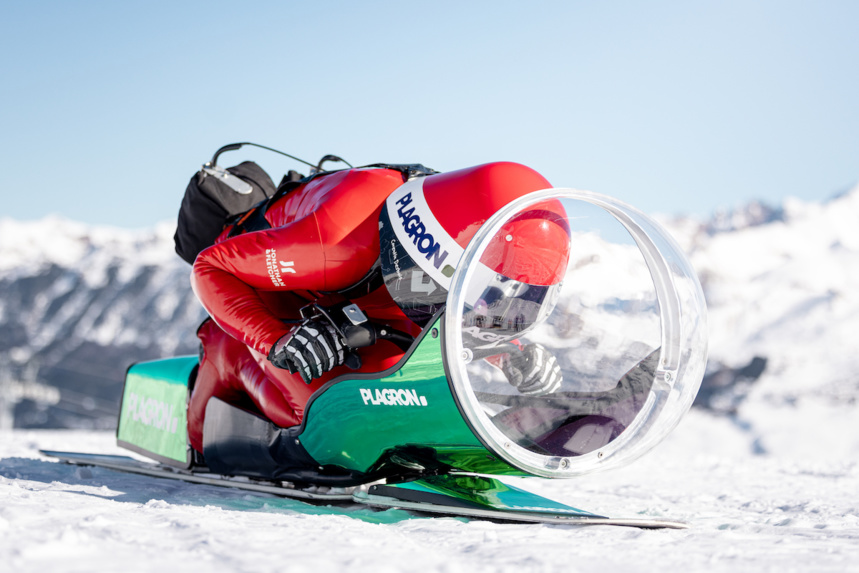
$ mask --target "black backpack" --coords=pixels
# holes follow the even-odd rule
[[[261,202],[265,201],[275,193],[275,186],[271,178],[260,166],[253,162],[247,161],[227,169],[208,164],[192,177],[186,189],[179,213],[176,232],[174,238],[176,252],[185,261],[192,264],[200,251],[214,244],[215,240],[223,231],[226,225],[234,216],[246,212]]]

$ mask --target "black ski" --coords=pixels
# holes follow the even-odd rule
[[[408,484],[380,484],[349,488],[309,488],[301,489],[288,482],[262,480],[238,476],[225,476],[179,469],[159,463],[143,461],[126,456],[40,450],[43,455],[53,457],[70,464],[85,466],[93,466],[158,478],[178,480],[194,483],[233,488],[313,502],[329,502],[337,504],[357,503],[378,508],[396,508],[417,512],[510,522],[576,525],[608,525],[655,529],[659,528],[684,529],[689,526],[682,522],[668,520],[635,518],[614,518],[590,514],[573,508],[566,510],[551,507],[511,508],[498,507],[494,508],[478,507],[452,497],[446,498],[442,495],[416,494],[414,490],[406,489]]]
[[[217,474],[192,472],[153,462],[147,462],[124,456],[41,450],[42,454],[59,459],[70,464],[102,467],[119,471],[175,480],[267,493],[279,496],[305,500],[319,501],[352,502],[352,488],[324,488],[318,492],[316,488],[310,489],[299,489],[289,482],[267,481],[238,476],[222,476]]]

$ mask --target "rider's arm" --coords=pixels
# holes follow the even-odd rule
[[[349,238],[324,237],[320,231],[316,214],[312,213],[301,219],[279,228],[236,236],[202,251],[195,260],[191,282],[195,293],[209,314],[224,331],[267,356],[272,345],[291,329],[264,302],[258,291],[335,290],[358,281],[368,269],[366,248],[356,247]],[[351,259],[344,261],[343,251],[357,251]]]

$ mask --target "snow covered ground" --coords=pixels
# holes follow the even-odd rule
[[[0,444],[0,561],[6,571],[170,571],[202,566],[208,571],[374,571],[704,571],[859,571],[859,464],[856,457],[797,457],[754,454],[756,436],[726,419],[694,410],[658,449],[626,468],[568,481],[528,479],[524,487],[575,506],[606,515],[681,519],[692,525],[689,530],[645,530],[606,526],[519,525],[411,515],[401,510],[376,511],[368,508],[328,508],[263,495],[60,464],[38,455],[38,448],[118,453],[111,433],[74,431],[17,431],[3,435]]]

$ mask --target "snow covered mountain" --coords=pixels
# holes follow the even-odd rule
[[[709,308],[710,366],[697,402],[715,411],[729,413],[757,437],[758,451],[788,452],[798,456],[858,456],[859,452],[855,421],[859,404],[859,286],[859,187],[819,204],[788,200],[780,209],[764,209],[752,204],[749,212],[721,218],[741,223],[728,225],[682,220],[666,221],[690,257],[704,288]]]
[[[767,371],[779,378],[780,394],[794,396],[812,391],[819,396],[837,400],[859,395],[859,359],[853,334],[859,321],[859,191],[857,187],[822,204],[788,200],[783,208],[772,209],[752,204],[748,213],[721,218],[725,220],[744,221],[743,225],[728,226],[710,221],[696,226],[682,220],[668,222],[696,269],[705,291],[710,312],[711,358],[734,368],[748,364],[756,356],[767,357]]]
[[[16,426],[34,427],[110,426],[114,421],[125,369],[134,361],[197,351],[194,333],[205,314],[190,289],[188,277],[191,268],[173,253],[173,226],[167,223],[151,230],[134,231],[88,226],[54,217],[32,222],[0,221],[0,384],[40,382],[61,389],[61,400],[50,407],[25,399],[15,409]]]
[[[859,187],[823,203],[803,203],[792,199],[776,209],[758,203],[702,221],[689,218],[663,219],[687,252],[703,283],[710,311],[710,366],[697,406],[748,421],[750,404],[767,405],[786,421],[802,417],[803,408],[835,406],[853,415],[859,396],[859,355],[852,334],[859,323]],[[17,426],[111,425],[124,369],[133,361],[196,351],[195,328],[205,315],[188,286],[189,267],[173,253],[172,224],[162,224],[153,230],[133,231],[87,226],[54,217],[32,222],[0,221],[0,380],[37,380],[61,389],[61,401],[50,408],[25,399],[17,408]],[[777,447],[773,431],[762,449]]]

